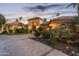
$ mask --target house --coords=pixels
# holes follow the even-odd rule
[[[11,29],[12,31],[12,33],[16,33],[15,32],[16,27],[17,29],[24,28],[24,24],[18,21],[14,21],[14,22],[6,24],[6,30],[9,34]]]
[[[39,26],[41,26],[43,31],[48,31],[49,29],[48,22],[44,22],[44,23]]]
[[[31,31],[35,30],[35,29],[39,28],[39,26],[43,23],[43,19],[39,17],[36,17],[28,19],[28,30]]]
[[[73,21],[74,23],[73,19],[74,21],[74,16],[63,16],[58,18],[52,19],[48,22],[48,26],[50,30],[51,28],[53,30],[59,27],[67,27],[71,29],[72,31],[74,28]]]

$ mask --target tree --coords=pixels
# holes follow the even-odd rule
[[[73,3],[69,4],[66,8],[70,8],[68,7],[73,6],[74,9],[77,5],[77,12],[78,16],[75,16],[74,21],[72,24],[73,30],[74,28],[74,33],[76,33],[79,27],[79,3]]]
[[[23,17],[19,17],[19,20],[22,20]]]
[[[16,19],[16,22],[20,22],[18,21],[22,20],[23,17],[19,17],[19,19]]]
[[[46,22],[47,24],[47,19],[46,18],[43,19],[45,24]]]
[[[1,14],[0,15],[0,33],[3,33],[4,31],[4,29],[5,25],[4,25],[6,21],[5,17]]]
[[[72,3],[66,6],[68,7],[65,8],[69,8],[71,5],[74,9],[77,5],[77,10],[78,16],[74,18],[74,23],[72,23],[76,25],[76,27],[79,27],[79,3]]]
[[[1,25],[5,24],[6,20],[4,16],[1,14],[0,15],[0,25]]]

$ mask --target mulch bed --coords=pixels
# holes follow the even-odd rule
[[[38,41],[51,47],[61,51],[66,54],[70,56],[79,56],[79,47],[74,45],[70,45],[66,43],[62,42],[58,42],[57,44],[53,46],[54,45],[49,45],[48,43],[48,39],[47,38],[37,37],[31,37],[31,39]]]

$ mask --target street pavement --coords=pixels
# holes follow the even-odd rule
[[[33,36],[29,34],[26,34],[22,35],[0,35],[0,56],[68,56],[66,54],[62,53],[62,52],[48,46],[40,42],[39,42],[31,39],[29,38]]]

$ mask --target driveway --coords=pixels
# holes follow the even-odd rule
[[[44,55],[53,56],[58,56],[56,55],[60,56],[58,55],[63,56],[67,56],[67,55],[61,52],[46,45],[37,41],[30,39],[28,38],[33,35],[24,34],[26,35],[0,35],[0,56],[46,56]]]

